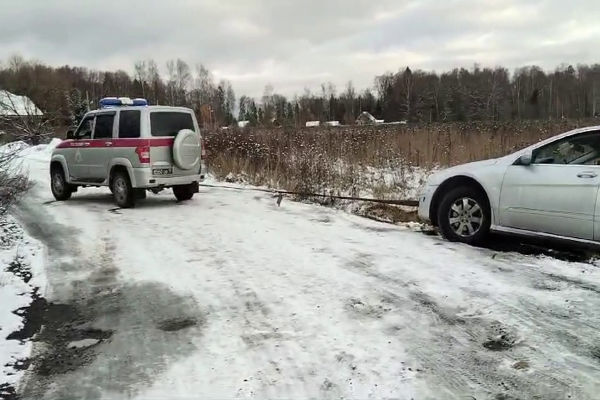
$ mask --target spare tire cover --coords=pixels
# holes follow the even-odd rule
[[[173,159],[176,166],[181,169],[186,170],[192,169],[193,167],[197,165],[200,159],[201,151],[201,143],[199,134],[189,129],[182,129],[176,135],[173,146]]]

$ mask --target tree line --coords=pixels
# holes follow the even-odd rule
[[[133,75],[122,70],[112,71],[101,71],[80,67],[63,66],[59,67],[52,67],[36,61],[28,61],[19,56],[13,56],[0,66],[0,90],[7,90],[13,93],[28,96],[57,125],[72,126],[78,123],[87,110],[96,108],[101,98],[110,96],[143,97],[153,104],[188,107],[193,108],[202,124],[208,126],[227,125],[234,122],[235,96],[231,83],[224,80],[216,82],[208,69],[200,63],[193,68],[181,59],[169,60],[162,71],[154,60],[139,61],[134,64]]]
[[[516,69],[512,74],[505,67],[483,68],[476,65],[470,69],[462,68],[440,73],[404,68],[395,73],[386,73],[374,78],[373,87],[358,91],[350,81],[340,91],[330,82],[323,83],[317,91],[306,89],[302,94],[289,98],[277,93],[271,85],[266,86],[262,97],[258,99],[243,95],[237,100],[231,83],[225,80],[216,82],[210,71],[202,64],[191,66],[181,59],[169,60],[161,70],[154,60],[137,61],[134,65],[132,74],[122,70],[104,71],[68,66],[55,67],[13,56],[0,65],[0,89],[27,96],[58,125],[67,126],[76,124],[87,110],[96,106],[100,98],[113,95],[147,98],[151,104],[191,107],[196,112],[199,122],[205,127],[229,126],[239,120],[249,121],[251,125],[271,126],[276,125],[302,126],[307,121],[339,121],[344,124],[353,124],[360,112],[367,111],[376,118],[388,121],[431,122],[454,121],[496,121],[534,119],[588,118],[600,116],[600,64],[571,66],[563,64],[550,73],[537,66],[529,66]]]

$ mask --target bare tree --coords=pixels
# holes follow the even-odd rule
[[[176,65],[174,60],[168,60],[166,64],[168,76],[167,86],[169,98],[169,105],[173,106],[175,103],[176,78]]]
[[[175,67],[175,80],[177,101],[177,105],[186,105],[186,94],[190,86],[192,78],[190,68],[188,64],[181,59],[177,59]]]
[[[135,79],[137,79],[141,87],[142,95],[145,99],[146,95],[146,91],[147,71],[146,62],[144,61],[136,61],[134,65],[135,75]]]
[[[331,100],[335,98],[336,90],[335,86],[331,81],[326,83],[322,83],[321,86],[323,106],[324,110],[326,110],[326,118],[324,119],[330,120],[334,119],[333,105]]]
[[[262,99],[263,117],[265,123],[270,123],[274,117],[274,103],[273,99],[274,89],[270,83],[265,86],[263,95]]]
[[[161,92],[164,92],[164,85],[159,72],[158,66],[154,60],[151,59],[147,61],[147,77],[149,84],[149,98],[150,96],[154,104],[159,104],[159,98],[161,98]]]
[[[8,66],[10,70],[14,72],[18,72],[21,68],[27,64],[23,57],[22,56],[18,54],[14,54],[9,58],[8,62]]]
[[[352,81],[349,81],[346,86],[346,89],[342,96],[344,99],[345,104],[345,108],[344,123],[349,124],[354,124],[356,116],[354,106],[354,101],[356,96],[356,92],[354,87]]]
[[[215,88],[214,80],[212,75],[208,69],[202,64],[196,65],[196,70],[195,85],[198,91],[199,96],[198,100],[200,104],[206,104],[210,102],[214,94]]]

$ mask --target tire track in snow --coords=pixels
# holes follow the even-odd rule
[[[385,231],[378,225],[329,210],[288,202],[277,208],[271,200],[262,202],[244,194],[229,195],[219,190],[206,190],[192,202],[174,206],[167,196],[151,196],[144,206],[117,214],[106,213],[105,196],[83,196],[76,202],[48,205],[52,212],[80,229],[78,236],[108,227],[118,249],[115,262],[120,278],[138,289],[129,294],[125,285],[110,305],[137,306],[136,312],[108,314],[103,322],[140,339],[144,344],[132,344],[129,353],[119,346],[103,350],[106,357],[124,356],[131,363],[148,368],[158,383],[152,384],[147,375],[104,360],[103,368],[131,376],[131,380],[117,380],[113,386],[94,368],[90,372],[102,386],[93,392],[116,398],[196,394],[200,397],[354,397],[455,398],[472,392],[483,398],[496,395],[524,397],[556,388],[547,398],[566,394],[565,386],[596,374],[572,376],[577,367],[572,365],[563,378],[554,373],[559,368],[589,360],[559,346],[560,354],[551,355],[541,336],[523,337],[524,328],[532,330],[541,318],[528,302],[520,304],[540,274],[525,275],[512,260],[482,261],[490,253],[454,245],[401,230]],[[170,334],[154,332],[167,315],[179,315],[193,303],[201,306],[207,323],[192,336],[181,330],[175,340]],[[582,399],[594,392],[590,386],[573,389]],[[166,359],[164,364],[148,367],[150,357]],[[489,347],[512,345],[501,352],[484,348],[487,342]],[[594,297],[581,297],[590,301],[588,310],[595,306]],[[85,218],[88,226],[81,226],[77,216]],[[542,361],[558,364],[549,370]],[[65,268],[61,273],[66,277],[73,272]],[[544,326],[553,320],[548,313]],[[354,254],[369,255],[355,259]],[[171,382],[172,389],[161,386]]]
[[[20,216],[30,231],[47,245],[49,252],[48,275],[49,284],[48,299],[62,302],[61,307],[72,310],[73,317],[62,318],[52,317],[35,339],[32,365],[20,395],[22,399],[56,399],[75,398],[100,399],[108,393],[113,393],[110,397],[130,396],[152,381],[162,371],[166,370],[171,362],[189,354],[194,348],[187,335],[198,335],[203,325],[203,314],[190,299],[173,293],[165,286],[158,283],[137,283],[125,282],[120,279],[119,268],[114,262],[116,245],[110,223],[87,218],[86,222],[94,224],[85,227],[88,232],[81,232],[64,226],[46,214],[35,209],[35,196],[22,205]],[[71,350],[69,340],[75,340],[79,332],[97,332],[112,332],[110,336],[86,345],[82,349]],[[63,208],[68,215],[73,209]]]
[[[597,348],[588,346],[599,338],[593,321],[598,321],[597,307],[599,298],[588,295],[591,304],[576,314],[577,318],[570,317],[557,321],[557,316],[549,311],[542,302],[531,295],[488,293],[483,304],[484,308],[474,312],[474,306],[481,302],[481,293],[466,286],[462,295],[473,302],[466,307],[454,309],[439,303],[421,289],[410,277],[406,277],[407,272],[385,273],[379,271],[372,255],[360,253],[346,263],[346,267],[377,281],[371,300],[359,300],[370,304],[388,304],[385,314],[373,316],[394,321],[394,312],[413,322],[401,325],[390,324],[389,330],[418,345],[410,347],[426,373],[431,387],[452,397],[471,392],[472,396],[539,396],[550,399],[571,396],[575,398],[593,398],[592,393],[597,393],[598,381],[600,366],[593,358]],[[514,278],[518,285],[526,284],[535,276],[544,276],[543,272],[527,269],[516,272],[526,277]],[[556,354],[577,354],[577,365],[548,363],[551,359],[557,359]],[[587,344],[581,352],[580,340],[570,341],[568,337],[584,339]],[[481,265],[482,271],[475,271],[476,274],[487,274],[489,265]],[[580,286],[574,290],[587,292],[590,287]],[[551,345],[558,340],[561,346]]]
[[[215,297],[208,318],[210,326],[217,327],[224,318],[228,321],[228,334],[240,330],[241,344],[233,338],[216,340],[209,331],[206,340],[218,342],[224,353],[235,350],[238,358],[245,361],[228,365],[228,372],[241,378],[243,369],[250,367],[252,372],[241,385],[243,393],[263,394],[269,397],[337,397],[354,393],[378,393],[382,396],[411,392],[398,390],[404,383],[386,387],[380,383],[389,381],[388,373],[396,374],[399,379],[404,380],[400,364],[390,366],[386,361],[387,357],[379,357],[375,354],[356,356],[356,350],[349,348],[343,337],[361,331],[355,320],[348,317],[342,303],[332,302],[332,293],[348,292],[348,280],[341,280],[341,286],[331,279],[336,272],[327,270],[335,265],[335,257],[322,253],[317,240],[306,241],[287,236],[274,243],[251,234],[246,227],[239,232],[237,222],[232,221],[225,232],[210,232],[212,246],[191,245],[187,248],[202,253],[206,261],[203,265],[212,269],[220,276],[205,289],[212,291],[207,297]],[[327,269],[313,268],[294,253],[305,254],[307,249],[310,254],[330,261],[320,260],[319,265],[328,265]],[[348,354],[356,360],[353,367],[339,368],[338,354]],[[374,331],[373,342],[392,348],[385,335]],[[364,363],[365,358],[382,358],[381,365],[375,368],[371,361]],[[295,217],[292,223],[285,217],[289,224],[285,233],[295,232]],[[350,292],[358,290],[363,284],[355,281]],[[257,224],[239,221],[240,225],[252,227]],[[267,310],[258,304],[268,304]],[[207,243],[200,236],[199,243]],[[276,294],[285,294],[281,299]],[[303,223],[304,217],[297,222]]]

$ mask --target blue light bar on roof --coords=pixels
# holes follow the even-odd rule
[[[148,102],[146,99],[140,98],[136,98],[134,99],[133,100],[133,106],[148,106]]]
[[[99,103],[100,108],[107,108],[111,107],[120,106],[122,105],[121,101],[118,98],[114,97],[107,97],[100,100]]]
[[[108,108],[124,106],[147,106],[148,104],[147,99],[138,98],[131,100],[130,98],[124,97],[116,98],[118,97],[107,97],[100,100],[99,103],[100,108]]]

